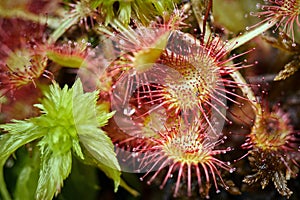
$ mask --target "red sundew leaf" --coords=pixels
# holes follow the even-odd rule
[[[29,48],[33,48],[34,46],[38,46],[45,43],[45,40],[47,36],[46,29],[46,24],[42,25],[37,23],[20,19],[15,18],[11,19],[0,19],[0,54],[2,59],[9,55],[10,51],[14,51],[16,49]]]
[[[285,112],[277,106],[270,108],[267,102],[265,105],[262,105],[262,113],[256,113],[255,119],[250,133],[242,146],[243,149],[247,149],[249,151],[241,158],[248,156],[251,168],[254,173],[246,176],[243,181],[244,182],[250,185],[255,183],[259,183],[263,189],[271,182],[273,182],[277,190],[280,194],[289,198],[292,193],[290,189],[287,186],[287,181],[291,177],[295,177],[298,172],[298,168],[297,159],[293,156],[298,153],[298,145],[299,139],[297,139],[297,133],[290,124],[289,114]]]
[[[40,89],[33,86],[35,85],[31,84],[25,86],[20,90],[15,90],[11,92],[8,92],[6,96],[6,102],[2,104],[1,109],[1,122],[7,122],[11,120],[12,119],[23,119],[31,117],[36,116],[38,115],[38,111],[33,105],[37,103],[38,103],[38,99],[42,96]]]
[[[45,51],[48,58],[53,61],[62,66],[67,67],[74,68],[87,67],[86,58],[88,54],[88,49],[91,45],[83,40],[80,42],[75,42],[69,41],[68,43],[60,44],[55,44],[47,46]]]
[[[299,0],[266,0],[264,5],[261,6],[261,7],[263,11],[256,13],[252,14],[252,15],[265,18],[260,22],[257,24],[260,24],[267,21],[277,21],[276,28],[276,29],[281,28],[281,32],[287,34],[291,37],[294,42],[295,40],[295,31],[300,29],[299,14],[300,16],[300,5],[298,1]],[[296,43],[294,43],[293,46],[296,46]]]
[[[295,151],[295,145],[297,140],[295,136],[295,132],[290,124],[290,120],[288,114],[284,112],[278,107],[274,107],[272,112],[267,109],[260,115],[256,116],[256,120],[252,128],[251,132],[248,136],[251,142],[243,147],[246,148],[251,149],[252,147],[256,148],[260,148],[267,151],[269,150],[281,152],[282,151],[286,152],[286,153]]]
[[[152,144],[148,146],[140,146],[141,149],[136,151],[145,154],[140,165],[142,171],[146,169],[146,174],[140,179],[143,180],[152,171],[156,171],[147,182],[149,185],[153,182],[162,171],[162,170],[168,166],[168,171],[160,187],[160,189],[164,187],[168,179],[170,179],[174,176],[177,177],[174,192],[174,196],[177,196],[182,183],[187,184],[187,195],[191,197],[192,189],[192,173],[196,175],[196,179],[198,183],[199,193],[205,195],[208,199],[209,188],[214,185],[218,194],[220,191],[217,183],[217,179],[221,181],[221,185],[227,189],[229,188],[222,179],[221,169],[233,172],[234,168],[230,168],[229,164],[214,157],[220,154],[224,154],[231,149],[230,148],[224,149],[217,149],[217,146],[223,143],[223,139],[217,140],[213,139],[209,130],[209,127],[204,120],[201,122],[199,121],[194,123],[188,127],[180,123],[179,125],[166,130],[164,132],[160,132],[160,137],[150,139],[152,140]],[[205,180],[204,184],[201,180]],[[205,128],[201,126],[208,126]]]
[[[32,84],[36,86],[36,80],[43,76],[52,79],[52,74],[46,70],[48,60],[44,52],[45,43],[45,39],[47,36],[46,29],[46,25],[42,25],[35,23],[26,21],[19,19],[1,19],[0,22],[0,43],[0,71],[2,72],[0,76],[0,84],[1,95],[5,95],[9,92],[29,84]]]

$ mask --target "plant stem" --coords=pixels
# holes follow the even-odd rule
[[[203,39],[204,41],[208,41],[211,34],[210,25],[207,23],[203,21],[208,19],[203,19],[204,15],[202,14],[206,12],[210,12],[211,11],[207,11],[208,0],[202,1],[204,0],[191,0],[191,1],[193,12],[195,16],[198,23],[198,25],[204,37]],[[203,27],[204,26],[206,27]]]
[[[272,27],[276,24],[277,20],[271,20],[273,21],[268,21],[264,23],[258,27],[248,32],[247,32],[240,36],[234,38],[228,41],[227,45],[227,49],[232,50],[233,50],[239,47],[248,42],[259,35],[266,31]]]
[[[64,34],[70,27],[78,22],[80,18],[81,17],[77,16],[75,17],[68,17],[68,18],[63,20],[63,21],[60,25],[50,36],[48,40],[49,45],[50,44],[56,42],[56,40]]]
[[[120,181],[120,186],[122,187],[135,197],[141,196],[139,195],[141,194],[129,186],[127,184],[122,178]]]
[[[250,86],[247,83],[243,77],[240,73],[240,72],[234,69],[233,68],[233,72],[229,74],[235,82],[237,82],[239,87],[243,93],[243,95],[247,97],[250,101],[252,103],[253,109],[257,117],[258,114],[260,116],[262,113],[262,109],[260,104],[258,103],[254,93]]]
[[[229,50],[233,50],[248,42],[259,35],[266,31],[272,27],[276,24],[277,20],[272,20],[264,23],[258,27],[238,37],[232,39],[227,43],[226,48]],[[247,83],[243,77],[238,71],[233,69],[233,73],[229,75],[237,82],[239,87],[242,91],[243,93],[252,103],[253,108],[256,114],[256,116],[261,116],[262,112],[262,109],[260,104],[258,103],[253,91],[252,91],[251,87],[247,85]]]
[[[1,182],[0,187],[0,192],[2,196],[3,199],[6,200],[11,200],[10,194],[9,193],[6,187],[6,185],[4,179],[3,168],[5,164],[5,160],[4,160],[0,162],[0,184]]]
[[[30,12],[24,11],[26,10],[15,8],[17,9],[8,9],[2,8],[0,5],[0,16],[4,18],[18,18],[35,22],[43,24],[44,23],[48,25],[49,27],[54,29],[58,27],[59,25],[59,19],[50,17],[48,16],[37,15]]]

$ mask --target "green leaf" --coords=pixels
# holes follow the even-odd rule
[[[73,90],[74,88],[73,97],[73,110],[74,122],[76,127],[81,126],[91,126],[96,127],[98,126],[96,114],[96,105],[98,97],[99,91],[96,91],[88,93],[83,94],[83,90],[82,85],[79,78],[78,80],[74,83]]]
[[[89,153],[95,160],[98,167],[110,178],[114,180],[115,190],[116,192],[118,188],[118,187],[120,183],[120,175],[121,175],[119,163],[118,163],[115,152],[114,151],[114,147],[109,137],[102,130],[98,129],[93,130],[91,129],[86,129],[85,134],[81,134],[79,135],[80,141]]]
[[[6,188],[3,176],[3,167],[8,157],[20,147],[25,144],[42,137],[38,144],[41,155],[41,162],[40,175],[36,192],[36,199],[51,199],[54,195],[59,193],[64,181],[68,176],[71,170],[72,158],[72,149],[82,161],[85,157],[80,147],[84,146],[106,175],[115,181],[115,188],[117,189],[120,182],[120,167],[116,158],[113,145],[110,139],[99,127],[105,125],[113,113],[108,113],[109,107],[106,105],[97,105],[99,91],[84,93],[81,81],[77,79],[72,88],[65,87],[61,89],[58,84],[54,83],[51,85],[49,90],[44,93],[45,98],[42,99],[40,104],[34,105],[41,110],[42,115],[37,117],[26,120],[13,120],[11,123],[0,125],[0,128],[9,133],[0,136],[0,189],[4,199],[10,199],[10,196]],[[31,172],[29,168],[24,168],[21,175],[26,180]]]
[[[89,4],[90,2],[90,6],[92,9],[96,9],[103,1],[104,3],[104,0],[90,0]]]
[[[113,5],[114,1],[103,1],[101,6],[102,8],[102,10],[105,14],[105,25],[107,25],[112,21],[115,16],[113,8]]]
[[[0,172],[0,190],[2,194],[4,199],[10,199],[10,196],[6,188],[6,186],[3,175],[3,168],[7,159],[8,159],[10,155],[14,153],[17,149],[26,144],[41,137],[45,134],[42,130],[38,129],[30,120],[26,120],[22,121],[18,120],[13,120],[12,123],[4,124],[0,125],[0,129],[2,129],[9,132],[0,136]]]
[[[41,104],[34,105],[42,110],[40,111],[48,116],[46,117],[57,119],[57,118],[68,119],[72,117],[72,102],[73,98],[71,88],[70,91],[66,85],[63,89],[60,89],[59,85],[58,84],[54,82],[50,87],[50,91],[44,94],[45,98],[41,99]]]
[[[17,184],[16,189],[17,187],[15,194],[15,199],[24,200],[29,200],[33,199],[33,197],[31,191],[35,189],[34,188],[32,184],[29,184],[29,180],[32,180],[34,179],[31,179],[32,169],[30,166],[25,166],[19,173],[19,175]]]
[[[72,156],[71,151],[69,151],[59,155],[53,155],[53,153],[49,148],[45,147],[45,151],[44,152],[41,156],[41,167],[36,194],[36,199],[51,200],[55,194],[56,196],[60,191],[63,184],[63,180],[67,178],[71,171],[72,163]]]
[[[118,17],[125,25],[130,23],[131,11],[131,2],[122,2],[122,0],[119,4],[119,12]]]
[[[108,103],[102,103],[98,105],[97,106],[97,116],[98,126],[101,127],[105,126],[108,122],[109,119],[112,118],[115,113],[115,111],[111,112],[109,112],[109,108],[110,108]]]
[[[19,148],[24,145],[43,136],[45,133],[43,130],[39,129],[29,120],[23,120],[25,121],[17,120],[13,120],[12,123],[4,124],[0,125],[0,129],[3,129],[4,131],[8,131],[9,133],[1,135],[0,138],[0,161],[4,161],[5,162],[7,158]]]

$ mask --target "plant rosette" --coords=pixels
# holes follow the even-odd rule
[[[110,139],[101,128],[107,123],[109,118],[113,116],[113,112],[109,113],[105,104],[97,104],[99,91],[84,93],[81,81],[78,78],[71,89],[66,86],[61,89],[58,84],[54,82],[50,87],[48,91],[44,92],[44,98],[40,99],[40,104],[35,105],[40,111],[40,116],[22,120],[13,120],[9,123],[0,125],[3,133],[0,137],[0,165],[1,169],[0,178],[0,188],[2,196],[5,200],[11,199],[6,187],[3,175],[3,168],[8,158],[20,147],[33,141],[37,141],[40,153],[40,169],[35,198],[38,199],[51,199],[60,192],[64,180],[68,177],[71,172],[73,154],[81,160],[89,164],[93,164],[100,168],[108,177],[114,180],[116,190],[120,182],[120,168],[114,152],[114,147]]]

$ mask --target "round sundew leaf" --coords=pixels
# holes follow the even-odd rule
[[[161,35],[151,46],[136,53],[135,55],[133,64],[138,72],[143,72],[152,67],[152,66],[157,60],[161,55],[165,48],[168,42],[168,39],[170,35],[170,31],[167,31],[167,32]]]
[[[30,53],[27,49],[27,52],[24,48],[23,50],[18,50],[9,54],[9,56],[6,61],[7,66],[11,69],[15,71],[16,70],[24,71],[26,67],[31,65],[30,61],[28,60],[32,59],[30,57]]]
[[[74,68],[78,68],[82,67],[86,65],[85,60],[85,58],[83,58],[77,55],[73,55],[61,54],[59,52],[51,51],[50,49],[47,53],[48,58],[53,61],[62,66],[67,67]]]

